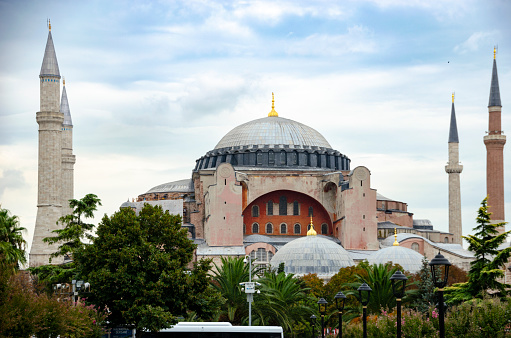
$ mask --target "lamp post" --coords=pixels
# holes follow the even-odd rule
[[[328,303],[324,298],[320,298],[317,303],[319,308],[319,311],[321,315],[321,334],[322,338],[324,338],[324,319],[326,312],[326,308]]]
[[[335,298],[336,307],[338,311],[338,315],[339,325],[338,324],[339,329],[339,333],[338,337],[342,338],[342,316],[345,305],[346,296],[340,291],[335,295],[334,300]]]
[[[398,270],[390,277],[392,288],[393,293],[396,298],[397,308],[397,338],[401,338],[401,302],[405,292],[407,278],[402,272]]]
[[[315,326],[316,318],[317,318],[314,314],[310,316],[310,318],[312,325],[312,336],[310,337],[314,338],[315,332]]]
[[[251,326],[252,318],[251,308],[251,304],[253,301],[253,294],[256,293],[260,293],[260,290],[256,290],[256,285],[258,286],[261,284],[256,282],[252,282],[252,263],[251,256],[247,255],[243,261],[246,265],[247,261],[249,264],[249,282],[243,282],[239,284],[243,286],[241,290],[245,292],[247,296],[247,301],[249,304],[249,326]]]
[[[369,302],[370,296],[370,294],[372,290],[367,284],[368,283],[364,283],[356,290],[360,293],[359,294],[360,301],[363,307],[363,338],[367,338],[367,306]],[[364,294],[368,295],[364,299]]]
[[[447,285],[449,268],[451,264],[439,251],[437,255],[430,261],[429,265],[431,268],[432,276],[434,284],[438,289],[439,299],[439,324],[440,338],[445,338],[445,331],[444,320],[445,310],[444,303],[443,288]]]

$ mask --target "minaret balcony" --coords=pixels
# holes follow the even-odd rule
[[[463,165],[455,164],[449,164],[445,166],[445,169],[446,173],[450,174],[453,173],[461,173],[463,169]]]
[[[489,135],[485,135],[483,139],[485,144],[487,145],[491,144],[500,145],[504,145],[506,142],[506,136],[501,134],[491,134]]]

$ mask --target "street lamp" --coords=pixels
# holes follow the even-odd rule
[[[310,318],[312,325],[312,338],[314,338],[315,332],[315,326],[316,318],[317,318],[314,314],[310,316]]]
[[[368,283],[363,283],[357,290],[359,293],[359,298],[361,303],[363,307],[363,338],[367,338],[367,306],[369,302],[370,296],[370,294],[372,290],[367,284]],[[364,299],[364,294],[368,295]]]
[[[251,256],[247,255],[243,261],[246,265],[247,261],[249,264],[249,282],[243,282],[239,284],[243,286],[241,290],[245,292],[247,296],[247,301],[249,304],[249,326],[251,326],[252,321],[251,304],[253,301],[253,294],[256,293],[260,293],[260,290],[256,290],[256,285],[260,287],[261,284],[257,282],[252,282],[252,263]]]
[[[326,308],[328,303],[324,298],[320,298],[317,303],[319,308],[319,311],[321,315],[321,332],[322,338],[324,338],[324,319],[326,312]]]
[[[393,293],[396,298],[397,306],[397,337],[400,338],[401,336],[401,301],[404,296],[406,286],[406,282],[408,278],[399,270],[398,270],[390,277],[392,288]]]
[[[429,265],[431,269],[434,285],[438,288],[439,298],[439,322],[440,338],[445,338],[445,331],[444,320],[445,310],[444,303],[443,288],[447,285],[449,268],[451,264],[439,251],[437,255],[430,261]]]
[[[339,329],[339,333],[338,337],[342,337],[342,316],[345,305],[346,296],[340,291],[335,295],[334,300],[335,298],[336,307],[338,310]]]

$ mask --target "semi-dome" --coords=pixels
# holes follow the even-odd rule
[[[315,236],[313,235],[299,238],[290,242],[282,247],[274,256],[270,261],[270,265],[274,268],[278,268],[279,264],[283,262],[285,267],[284,269],[286,273],[291,273],[299,275],[314,273],[323,278],[328,278],[339,272],[339,269],[355,265],[355,264],[349,253],[340,245],[324,236],[319,235]]]
[[[322,135],[314,129],[301,123],[288,119],[280,117],[267,117],[248,122],[234,128],[223,137],[215,147],[215,149],[219,149],[231,147],[240,147],[257,145],[261,147],[268,145],[272,147],[280,145],[296,148],[313,147],[327,148],[331,149],[332,147]]]
[[[384,264],[388,262],[401,265],[405,271],[408,271],[412,273],[418,272],[421,269],[423,256],[414,250],[397,245],[392,246],[384,248],[375,252],[371,255],[367,259],[370,264]]]

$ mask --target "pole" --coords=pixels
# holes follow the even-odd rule
[[[252,299],[252,294],[248,294],[247,293],[247,297],[250,295],[249,304],[249,326],[251,326],[252,319],[251,308],[251,304],[253,297]],[[252,282],[252,276],[251,272],[252,268],[251,260],[251,256],[250,255],[248,256],[249,260],[249,282]]]
[[[397,338],[401,338],[402,334],[401,336],[401,299],[399,298],[396,299],[397,305]]]
[[[439,291],[439,322],[440,338],[445,338],[444,316],[444,300],[443,289],[441,288],[437,291]]]
[[[252,317],[251,314],[251,302],[249,299],[249,326],[251,326]]]
[[[342,338],[342,311],[340,311],[338,312],[339,322],[339,333],[338,337],[341,338]]]
[[[315,332],[315,326],[313,321],[312,326],[312,338],[314,338]]]
[[[324,314],[321,314],[321,334],[322,338],[325,338],[324,331]]]
[[[363,306],[363,338],[367,338],[367,306]]]

